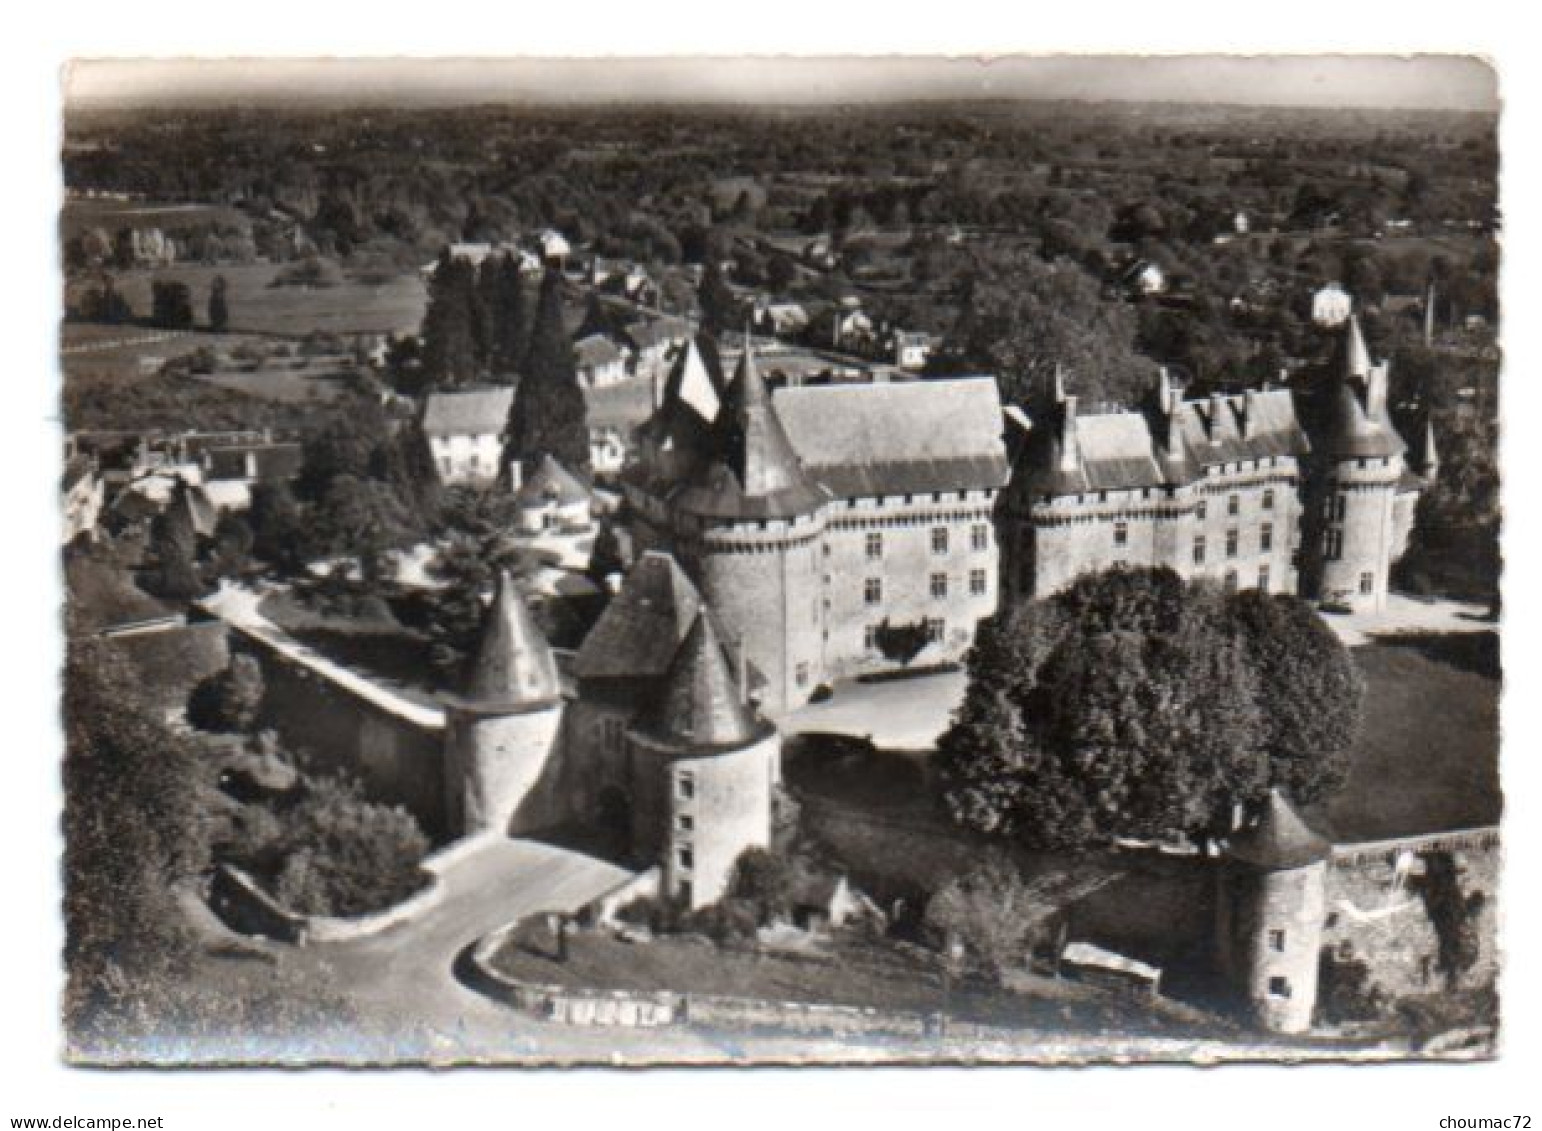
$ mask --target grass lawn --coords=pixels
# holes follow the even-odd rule
[[[1352,651],[1366,679],[1367,695],[1361,734],[1353,751],[1350,778],[1341,794],[1307,814],[1315,826],[1338,842],[1354,842],[1489,824],[1498,820],[1501,804],[1498,764],[1499,690],[1495,633],[1385,637]]]
[[[947,986],[939,963],[915,949],[837,936],[828,955],[809,956],[720,947],[698,936],[665,936],[646,942],[624,942],[603,931],[581,932],[571,937],[567,961],[557,961],[544,927],[534,920],[495,957],[495,966],[506,975],[531,983],[586,988],[678,991],[764,1000],[835,1004],[905,1012],[943,1011],[958,1020],[1013,1027],[1177,1034],[1193,1030],[1193,1023],[1164,1016],[1152,1002],[1132,1002],[1082,984],[1024,975],[1025,991],[961,980]]]
[[[115,275],[114,284],[140,318],[150,314],[152,280],[175,280],[189,284],[195,314],[201,323],[206,314],[210,284],[217,275],[227,280],[230,330],[293,337],[316,331],[343,334],[417,333],[426,307],[426,290],[418,276],[410,271],[381,284],[345,280],[336,286],[312,289],[268,286],[282,266],[266,263],[214,265],[178,265],[153,271],[137,270]]]

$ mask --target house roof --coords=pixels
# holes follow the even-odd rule
[[[666,316],[660,318],[641,320],[626,325],[624,331],[629,340],[639,349],[643,349],[661,344],[668,344],[688,339],[693,335],[690,324],[678,317]]]
[[[666,672],[680,643],[703,609],[702,597],[672,556],[655,551],[644,553],[625,577],[622,586],[583,641],[573,662],[574,675],[582,679],[598,679],[661,676]]]
[[[770,725],[756,718],[729,669],[722,647],[709,617],[698,615],[672,660],[659,695],[644,714],[640,726],[643,731],[670,744],[687,747],[694,751],[715,751],[742,747],[768,734]]]
[[[511,386],[470,391],[431,393],[426,400],[423,418],[423,431],[430,436],[475,435],[501,435],[504,430],[515,393]]]
[[[1278,789],[1272,789],[1258,819],[1228,840],[1226,854],[1233,859],[1262,869],[1281,870],[1303,867],[1324,860],[1331,851],[1331,844],[1304,823]]]
[[[604,334],[591,334],[575,342],[573,348],[578,365],[582,367],[592,367],[612,364],[622,360],[624,355],[619,347]]]
[[[565,507],[590,500],[590,490],[580,479],[549,454],[544,454],[535,468],[522,484],[517,493],[517,499],[523,505],[554,502]]]
[[[483,619],[478,642],[469,667],[462,703],[482,711],[509,712],[531,709],[556,703],[560,694],[558,674],[551,648],[531,616],[528,607],[506,571],[499,572],[494,598]]]
[[[951,380],[786,387],[776,390],[773,400],[793,447],[810,474],[838,498],[1003,486],[1010,474],[1004,443],[1002,410],[995,380],[986,376]]]
[[[239,445],[206,449],[203,456],[208,480],[248,479],[247,456],[254,455],[256,463],[256,479],[264,483],[291,479],[298,475],[303,464],[304,454],[303,444],[282,442]]]

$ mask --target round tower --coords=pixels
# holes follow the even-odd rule
[[[1327,389],[1314,442],[1313,472],[1304,519],[1304,541],[1311,596],[1360,610],[1378,610],[1385,606],[1391,565],[1397,553],[1396,498],[1403,477],[1405,444],[1392,425],[1387,406],[1387,364],[1373,364],[1357,319],[1351,315],[1347,323],[1340,371]]]
[[[443,697],[446,714],[445,778],[447,826],[456,837],[492,829],[514,834],[527,832],[550,822],[539,786],[554,755],[562,711],[559,681],[553,654],[507,572],[500,572],[492,604],[487,611],[462,694]]]
[[[731,673],[729,661],[707,615],[699,615],[672,662],[660,694],[630,730],[633,855],[642,860],[656,860],[661,868],[663,893],[693,909],[711,904],[726,894],[738,858],[747,848],[770,846],[773,790],[780,774],[780,737],[776,729],[753,711]]]
[[[805,472],[790,442],[747,344],[716,420],[708,456],[683,488],[670,499],[675,542],[730,637],[729,643],[762,678],[760,706],[774,715],[802,704],[823,679],[824,601],[821,554],[828,496]]]
[[[1221,971],[1249,1015],[1261,1028],[1284,1033],[1300,1033],[1310,1028],[1317,995],[1318,967],[1326,905],[1326,869],[1331,846],[1303,823],[1278,790],[1273,790],[1258,820],[1231,838],[1219,867],[1217,900],[1217,951]]]

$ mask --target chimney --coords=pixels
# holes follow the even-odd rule
[[[258,466],[257,453],[252,449],[248,448],[244,453],[245,469],[245,478],[255,481],[258,477]]]
[[[1209,439],[1212,444],[1219,444],[1221,439],[1221,425],[1222,415],[1226,410],[1226,396],[1217,390],[1210,395],[1210,432]]]

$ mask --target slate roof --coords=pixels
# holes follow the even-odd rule
[[[1317,414],[1323,452],[1333,458],[1388,458],[1404,453],[1406,445],[1392,423],[1386,407],[1386,367],[1374,367],[1357,317],[1352,315],[1348,320],[1338,353],[1338,371],[1318,394]]]
[[[204,456],[207,477],[211,480],[247,479],[247,454],[254,454],[256,458],[256,479],[261,482],[287,481],[298,475],[303,464],[304,450],[300,443],[274,443],[239,445],[206,449]]]
[[[549,645],[507,572],[499,573],[494,598],[483,619],[478,643],[468,671],[462,703],[480,710],[502,712],[532,709],[557,702],[561,690],[555,660]]]
[[[525,479],[515,496],[521,504],[528,505],[552,502],[566,506],[590,500],[590,489],[575,475],[549,454],[545,454],[532,472]]]
[[[1229,857],[1255,867],[1272,870],[1283,870],[1303,867],[1324,860],[1331,851],[1331,844],[1304,823],[1278,789],[1272,789],[1259,818],[1228,841],[1225,851]]]
[[[769,725],[754,716],[728,666],[721,644],[709,618],[699,614],[676,653],[665,676],[662,691],[642,716],[640,729],[658,739],[696,751],[719,751],[745,746],[769,733]]]
[[[423,431],[430,436],[476,435],[501,435],[506,425],[514,395],[513,387],[496,388],[461,392],[443,392],[430,394],[426,400],[423,418]]]
[[[660,677],[666,672],[680,644],[704,606],[700,594],[672,557],[654,550],[643,554],[627,575],[617,596],[610,602],[581,645],[573,662],[574,675],[581,679]]]
[[[772,399],[794,449],[809,473],[838,498],[1003,486],[1010,473],[1003,438],[1004,423],[997,386],[993,378],[979,377],[948,380],[788,387],[777,390]]]

